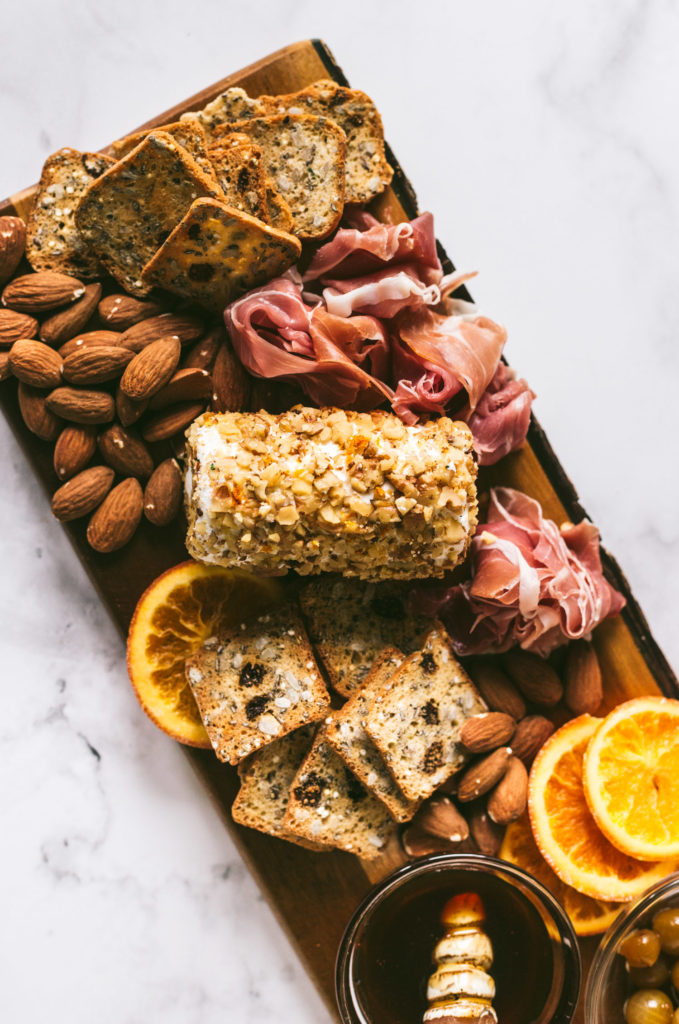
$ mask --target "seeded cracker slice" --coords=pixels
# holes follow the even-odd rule
[[[266,194],[267,220],[270,225],[277,228],[282,231],[291,232],[293,225],[293,219],[291,210],[289,205],[267,177]]]
[[[329,712],[329,699],[300,618],[295,611],[286,607],[258,618],[206,641],[202,648],[186,662],[186,674],[210,740],[220,760],[236,764],[252,752],[303,725],[322,719]]]
[[[131,152],[104,174],[87,189],[76,212],[76,225],[111,274],[127,291],[136,296],[146,296],[152,287],[141,280],[141,271],[189,209],[195,199],[201,197],[220,197],[221,189],[205,175],[190,154],[167,133],[154,130]]]
[[[402,822],[411,820],[420,801],[408,801],[402,794],[388,770],[382,755],[364,729],[363,721],[369,710],[373,699],[404,659],[404,654],[391,647],[382,652],[367,675],[361,688],[355,692],[340,710],[334,712],[326,730],[326,739],[336,752],[371,793],[383,802],[396,821]]]
[[[247,214],[234,209],[218,199],[198,199],[143,270],[142,281],[196,301],[219,314],[235,298],[281,274],[297,260],[302,247],[295,237],[273,229]]]
[[[306,585],[300,595],[300,603],[310,638],[322,661],[333,688],[343,696],[348,696],[362,685],[373,664],[385,647],[394,647],[407,655],[420,648],[432,626],[432,619],[409,613],[402,590],[388,584],[367,584],[342,578],[323,577]]]
[[[230,206],[268,223],[268,214],[266,197],[267,179],[261,151],[247,136],[240,134],[226,136],[221,142],[211,144],[208,151],[214,172],[223,191],[225,200]]]
[[[467,756],[459,740],[461,726],[470,717],[487,709],[474,685],[455,658],[447,635],[439,628],[428,636],[422,649],[408,657],[376,695],[364,722],[366,730],[380,751],[390,772],[406,797],[411,800],[424,799],[463,766]]]
[[[367,791],[326,741],[324,727],[320,727],[308,756],[303,762],[294,780],[284,820],[284,828],[309,841],[323,843],[355,854],[366,859],[373,859],[379,856],[396,826],[384,805]]]
[[[121,159],[133,150],[138,145],[153,131],[161,131],[168,134],[191,155],[204,173],[213,183],[217,184],[215,172],[207,152],[207,137],[205,131],[198,117],[191,117],[156,128],[131,134],[113,143],[111,149],[117,160]]]
[[[250,98],[244,89],[237,87],[232,87],[221,94],[199,111],[186,113],[181,116],[181,120],[197,117],[200,121],[210,139],[215,128],[251,117],[266,114],[265,108],[259,100]]]
[[[300,114],[254,118],[215,128],[212,136],[216,140],[234,131],[247,134],[262,151],[267,173],[273,184],[289,205],[293,218],[293,233],[304,239],[323,239],[339,225],[344,205],[346,136],[334,122],[326,118]]]
[[[27,222],[26,257],[35,271],[53,270],[73,275],[82,280],[89,280],[101,275],[101,265],[76,226],[75,211],[80,199],[90,185],[115,163],[111,158],[101,154],[80,152],[74,149],[64,148],[49,156],[44,165],[32,209]]]

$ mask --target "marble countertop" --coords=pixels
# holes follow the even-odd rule
[[[609,548],[619,560],[667,658],[678,668],[679,484],[677,470],[679,355],[679,68],[676,57],[679,11],[668,4],[623,0],[617,4],[576,0],[561,7],[520,0],[513,4],[403,3],[380,4],[261,0],[252,6],[207,0],[190,8],[177,0],[145,5],[125,0],[104,7],[89,0],[24,0],[4,16],[0,80],[3,129],[0,194],[9,194],[37,178],[44,156],[64,145],[94,149],[216,79],[289,42],[312,35],[325,37],[352,83],[371,93],[382,111],[388,138],[418,190],[420,206],[436,212],[437,232],[460,268],[479,269],[472,291],[482,309],[509,327],[508,358],[538,393],[536,412]],[[328,1015],[180,751],[141,715],[127,681],[120,641],[4,423],[0,423],[3,482],[0,499],[4,562],[0,586],[4,679],[1,716],[2,908],[3,1016],[23,1023],[124,1024],[325,1023]]]

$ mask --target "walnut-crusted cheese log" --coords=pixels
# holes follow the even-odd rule
[[[466,424],[442,418],[421,425],[405,426],[394,414],[383,412],[362,413],[298,407],[277,416],[266,413],[207,413],[194,422],[188,432],[186,484],[189,552],[196,560],[270,573],[294,569],[302,575],[330,572],[372,580],[440,576],[463,560],[477,523],[476,465],[472,455],[472,436]]]

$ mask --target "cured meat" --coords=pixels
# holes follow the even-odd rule
[[[524,379],[516,379],[515,372],[503,362],[499,362],[493,378],[475,409],[466,419],[474,438],[474,446],[480,465],[492,465],[509,453],[519,448],[525,441],[530,421],[531,404],[536,396]]]
[[[384,318],[391,318],[405,308],[435,304],[440,301],[440,290],[436,284],[427,284],[421,280],[414,264],[402,264],[395,268],[390,267],[362,277],[329,281],[323,291],[323,299],[328,310],[340,316],[349,316],[354,312],[366,313]]]

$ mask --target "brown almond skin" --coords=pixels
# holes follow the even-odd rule
[[[447,840],[433,836],[416,826],[411,825],[404,830],[401,836],[401,844],[407,856],[414,859],[444,853],[444,854],[475,852],[475,848],[469,839],[453,843]]]
[[[525,766],[521,760],[516,757],[511,757],[507,767],[505,774],[491,794],[488,800],[488,814],[491,820],[498,825],[507,825],[517,820],[524,812],[527,804],[528,786],[528,776]]]
[[[518,757],[527,765],[531,763],[540,749],[555,730],[554,724],[548,719],[540,715],[532,715],[524,718],[518,724],[511,744],[513,754]]]
[[[12,376],[12,372],[10,364],[9,353],[7,352],[0,352],[0,382],[10,378]]]
[[[449,842],[457,842],[466,840],[469,836],[470,832],[468,823],[449,796],[441,795],[434,795],[424,803],[413,818],[412,825],[420,828],[425,832]]]
[[[16,278],[6,285],[2,294],[2,304],[7,307],[16,311],[30,313],[43,313],[70,304],[84,295],[85,287],[82,282],[72,276],[53,271],[41,271]]]
[[[36,339],[38,332],[38,320],[26,314],[7,309],[0,309],[0,348],[10,348],[18,339]]]
[[[536,654],[518,649],[510,651],[503,655],[502,660],[503,666],[524,697],[530,702],[540,706],[552,707],[558,703],[563,696],[563,686],[555,670],[545,661]]]
[[[59,348],[60,355],[65,359],[75,352],[87,347],[120,347],[120,339],[122,336],[119,332],[98,330],[78,334],[74,337],[72,337]]]
[[[502,747],[487,755],[467,768],[458,782],[457,795],[459,801],[465,803],[476,799],[486,793],[496,785],[504,774],[512,754],[511,747]]]
[[[189,351],[182,364],[184,368],[196,368],[211,371],[215,361],[219,347],[224,336],[224,329],[217,328],[210,331]]]
[[[152,456],[143,442],[119,425],[114,423],[99,436],[97,444],[102,457],[106,463],[122,476],[129,476],[145,478],[152,474],[154,466]]]
[[[133,358],[125,370],[120,382],[121,390],[134,401],[142,401],[148,399],[166,385],[173,375],[178,364],[181,352],[181,346],[178,338],[166,337],[151,343]]]
[[[136,478],[127,478],[113,489],[94,513],[87,528],[87,539],[91,547],[101,553],[110,553],[118,550],[127,544],[132,538],[142,517],[143,497],[141,486]]]
[[[117,293],[108,296],[99,302],[98,311],[100,321],[107,327],[115,330],[124,331],[143,320],[153,317],[164,312],[162,304],[149,300],[138,299],[124,293]]]
[[[485,806],[480,802],[470,809],[469,818],[469,826],[471,835],[478,848],[479,852],[485,856],[496,857],[500,850],[504,833],[504,828],[495,824],[489,816]]]
[[[114,471],[108,467],[97,466],[82,471],[60,487],[52,497],[52,511],[54,516],[61,521],[69,521],[87,515],[101,503],[111,488],[114,477]]]
[[[472,753],[482,753],[491,751],[510,742],[516,728],[516,722],[511,716],[500,712],[488,712],[475,715],[465,721],[460,732],[460,739],[464,746]]]
[[[18,401],[23,420],[29,430],[44,441],[55,441],[63,426],[62,420],[53,412],[47,406],[45,393],[20,382],[18,388]]]
[[[144,492],[144,514],[151,523],[159,527],[166,526],[175,519],[179,512],[182,504],[183,490],[183,480],[179,466],[175,459],[167,459],[158,465],[151,475]]]
[[[61,383],[63,366],[62,358],[56,351],[43,343],[35,340],[21,339],[14,344],[9,354],[9,359],[12,372],[22,382],[36,388],[55,388]]]
[[[202,320],[186,314],[166,313],[143,320],[124,332],[121,343],[136,352],[140,352],[150,344],[160,339],[168,337],[177,337],[182,345],[195,341],[203,335],[204,327]]]
[[[57,440],[54,451],[53,462],[56,475],[62,481],[67,481],[83,470],[88,464],[96,452],[96,431],[94,427],[83,425],[67,425],[61,432]]]
[[[24,254],[25,248],[26,231],[24,222],[21,218],[12,216],[1,216],[0,221],[0,286],[4,285],[13,275]]]
[[[57,347],[81,332],[94,313],[102,293],[102,286],[98,282],[85,286],[84,295],[69,307],[55,314],[41,323],[39,336],[42,341],[52,346]]]
[[[142,437],[149,443],[153,443],[165,440],[186,429],[191,422],[204,411],[204,403],[182,403],[181,405],[173,406],[149,418],[141,428]]]
[[[153,410],[161,409],[180,402],[201,400],[210,398],[213,388],[212,379],[207,371],[196,368],[185,368],[176,371],[166,386],[153,395],[149,403],[149,408]]]
[[[224,339],[218,351],[212,371],[213,393],[211,406],[212,410],[218,412],[237,411],[248,408],[251,391],[251,379],[233,351],[230,341]]]
[[[525,716],[527,710],[525,701],[515,686],[503,671],[494,663],[485,659],[476,659],[468,670],[490,710],[508,714],[517,721]]]
[[[118,384],[115,400],[116,413],[122,425],[125,427],[129,426],[136,422],[143,414],[148,406],[148,400],[140,402],[135,402],[124,393]]]
[[[60,387],[49,394],[46,400],[48,408],[56,415],[71,422],[89,424],[96,424],[109,422],[114,418],[115,408],[113,397],[105,392],[90,390],[84,390],[68,387]]]
[[[67,356],[64,360],[62,372],[65,380],[74,384],[87,386],[91,384],[101,383],[118,378],[135,355],[128,348],[103,346],[83,347]]]
[[[568,645],[565,667],[565,704],[576,715],[596,713],[603,699],[603,685],[600,665],[593,645],[585,641],[575,641]]]

